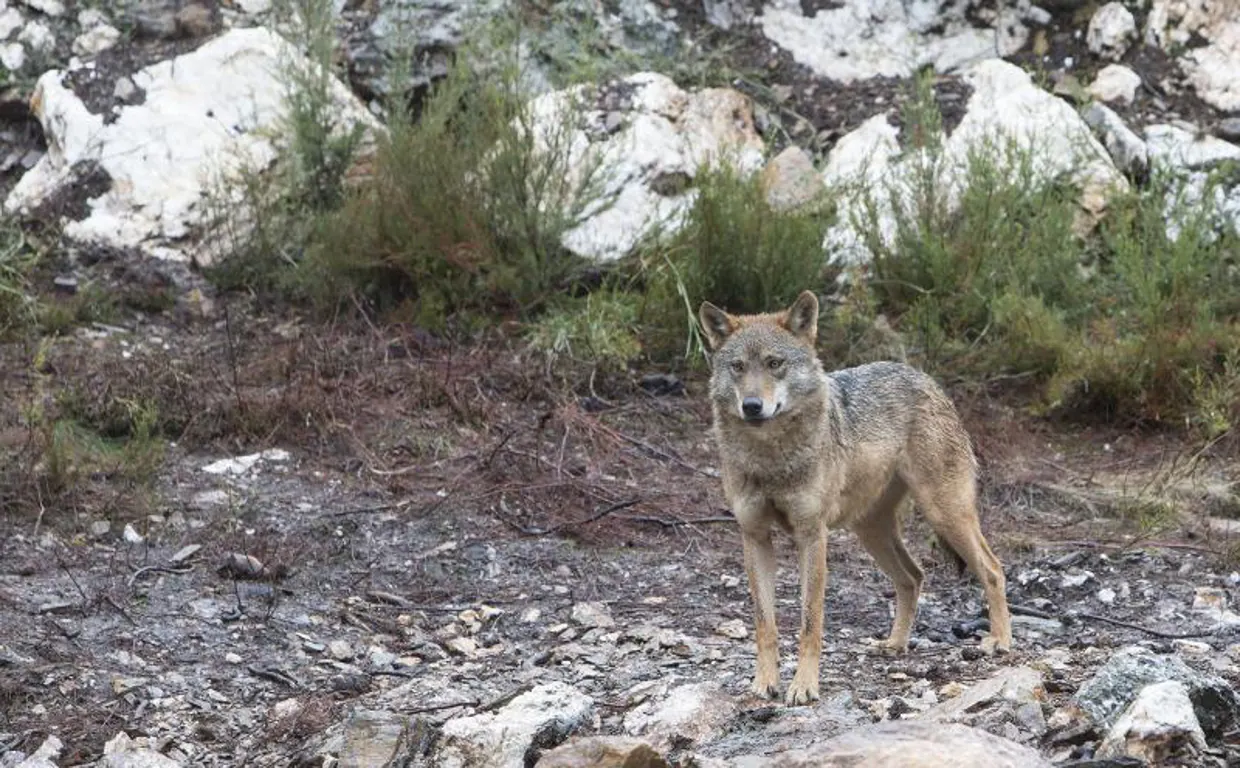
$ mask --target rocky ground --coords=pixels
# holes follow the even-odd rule
[[[1240,577],[1232,568],[1231,521],[1214,516],[1232,478],[1223,466],[1200,469],[1177,497],[1183,513],[1145,518],[1114,503],[1123,487],[1148,480],[1178,461],[1175,444],[1119,434],[1058,434],[971,398],[965,412],[985,467],[985,531],[1006,563],[1017,645],[1010,656],[983,657],[977,641],[986,628],[980,588],[938,559],[916,520],[905,534],[930,575],[909,655],[891,658],[870,654],[867,639],[884,636],[891,616],[890,586],[848,534],[832,535],[822,703],[794,709],[746,693],[754,659],[748,599],[736,533],[720,499],[701,380],[651,376],[631,388],[615,382],[577,400],[545,400],[497,358],[439,353],[393,354],[411,340],[392,336],[350,350],[349,357],[389,387],[366,397],[368,415],[325,441],[284,427],[280,439],[239,455],[172,448],[145,499],[123,494],[107,473],[83,479],[81,491],[37,518],[5,518],[0,555],[0,677],[5,765],[47,765],[21,758],[44,746],[55,765],[153,765],[529,765],[546,751],[546,765],[612,764],[549,751],[572,733],[567,750],[642,751],[680,765],[750,765],[745,760],[803,749],[846,751],[862,726],[886,723],[866,744],[957,752],[942,728],[918,731],[926,722],[959,722],[1028,748],[1014,764],[1121,765],[1127,753],[1152,757],[1155,764],[1223,765],[1240,758],[1234,687],[1240,679],[1240,618],[1229,607]],[[95,360],[116,356],[138,371],[185,356],[222,362],[223,330],[204,327],[182,340],[176,328],[147,328],[161,343],[132,345],[119,334],[88,345]],[[286,354],[293,342],[253,331],[240,341],[240,390],[253,413],[271,380],[253,361]],[[787,542],[780,542],[779,617],[786,684],[795,648],[797,585]],[[358,392],[347,376],[320,385],[325,394],[303,418],[321,424]],[[431,374],[453,395],[436,407],[411,390],[409,377]],[[956,734],[976,747],[980,733]]]
[[[172,308],[79,327],[34,367],[29,349],[0,349],[0,383],[13,402],[36,401],[44,376],[73,381],[81,398],[157,396],[186,438],[168,449],[150,483],[117,470],[88,473],[50,507],[37,498],[0,522],[0,766],[111,765],[815,765],[859,755],[901,766],[910,755],[1006,754],[1012,765],[1228,765],[1240,762],[1240,617],[1229,604],[1240,583],[1235,567],[1235,470],[1165,436],[1059,430],[972,389],[954,390],[984,461],[985,528],[1005,564],[1017,638],[1013,654],[990,658],[977,650],[986,615],[976,583],[939,563],[916,521],[907,536],[930,573],[910,654],[892,659],[867,652],[890,622],[890,587],[848,535],[832,536],[822,703],[793,709],[746,694],[753,661],[750,615],[737,537],[720,496],[700,376],[571,377],[576,397],[505,341],[452,350],[412,330],[326,332],[244,310],[245,301],[215,294],[193,269],[216,257],[201,165],[221,156],[271,162],[282,95],[268,65],[286,54],[270,3],[154,1],[89,7],[57,0],[0,1],[0,186],[9,213],[62,231],[54,286],[66,294],[89,282],[173,297]],[[547,95],[586,38],[603,59],[666,63],[677,82],[650,73],[598,93],[581,134],[600,148],[655,136],[642,163],[620,153],[613,190],[633,215],[674,212],[688,200],[663,184],[718,147],[739,145],[793,202],[824,185],[899,180],[907,167],[902,110],[914,71],[931,65],[949,153],[961,157],[992,128],[1051,144],[1043,174],[1080,174],[1086,213],[1106,207],[1098,186],[1137,184],[1160,162],[1192,183],[1240,158],[1237,3],[1045,4],[834,2],[622,2],[523,3],[527,18],[545,33],[529,42],[534,85]],[[338,3],[341,111],[372,126],[396,29],[415,29],[415,86],[442,74],[468,14],[504,3]],[[565,247],[602,260],[624,254],[645,223],[602,215],[565,239]],[[796,578],[785,546],[778,590],[786,684],[795,651]],[[1217,189],[1221,227],[1240,226],[1240,190],[1234,178]],[[833,255],[865,260],[844,226],[828,239]],[[0,445],[23,439],[6,413]],[[720,71],[733,90],[701,90]]]

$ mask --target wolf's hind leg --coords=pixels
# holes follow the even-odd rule
[[[918,600],[923,579],[923,572],[902,541],[897,513],[907,494],[907,486],[901,478],[895,477],[867,515],[853,529],[863,546],[879,567],[893,582],[896,594],[895,616],[889,638],[880,645],[882,649],[902,654],[907,649],[917,611]]]

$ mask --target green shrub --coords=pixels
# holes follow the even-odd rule
[[[404,304],[408,315],[428,327],[441,327],[446,319],[465,310],[529,317],[571,283],[583,264],[560,245],[561,235],[583,219],[585,212],[605,202],[599,186],[602,179],[597,163],[581,157],[573,145],[579,114],[577,106],[567,104],[553,125],[539,124],[520,88],[520,66],[493,67],[484,78],[471,72],[466,55],[432,91],[416,123],[394,110],[387,135],[379,141],[373,180],[327,217],[313,239],[309,256],[326,300],[358,295],[378,311]]]
[[[639,337],[638,319],[639,297],[635,294],[609,288],[591,293],[581,298],[567,298],[556,301],[530,328],[530,341],[533,348],[544,353],[551,364],[564,360],[583,362],[619,371],[643,352]]]
[[[695,197],[683,227],[663,246],[656,246],[644,258],[648,301],[642,316],[653,350],[663,355],[680,348],[686,356],[692,356],[702,349],[697,327],[697,308],[704,299],[734,313],[766,312],[789,305],[802,290],[822,291],[826,286],[823,240],[831,221],[831,210],[825,199],[792,211],[775,212],[769,207],[759,176],[741,174],[731,162],[721,162],[713,168],[702,168],[695,180]]]

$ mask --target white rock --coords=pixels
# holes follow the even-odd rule
[[[47,25],[39,21],[27,23],[17,37],[18,41],[24,43],[33,51],[39,53],[49,53],[55,48],[56,40],[54,35]]]
[[[138,745],[123,730],[105,744],[103,757],[97,765],[101,768],[178,768],[181,764],[150,748]]]
[[[11,35],[23,27],[25,20],[19,11],[15,8],[5,7],[0,2],[0,41],[8,40]]]
[[[107,16],[101,10],[94,8],[85,8],[78,13],[78,25],[81,30],[88,30],[97,26],[108,24],[109,20]]]
[[[1126,125],[1121,117],[1109,108],[1101,104],[1095,103],[1089,105],[1084,111],[1082,117],[1100,139],[1118,168],[1128,173],[1134,173],[1149,166],[1149,158],[1148,149],[1145,142]]]
[[[1129,104],[1134,100],[1137,90],[1141,84],[1141,77],[1129,68],[1119,64],[1110,64],[1099,71],[1088,89],[1091,95],[1098,100],[1109,103],[1116,102],[1123,104]]]
[[[1020,20],[1029,4],[1023,1],[999,18],[1001,27],[1008,32],[997,37],[994,29],[974,28],[966,15],[977,8],[970,2],[943,4],[930,0],[843,0],[836,8],[819,10],[811,17],[805,18],[800,0],[769,0],[757,20],[766,37],[788,51],[797,62],[812,69],[817,75],[847,83],[877,76],[907,77],[923,66],[932,65],[939,71],[949,71],[988,57],[1013,53],[1023,45],[1029,33]]]
[[[764,168],[760,177],[768,205],[775,211],[786,211],[793,210],[811,202],[822,194],[823,188],[821,177],[814,167],[812,160],[804,150],[795,145],[789,145],[786,149],[768,162]]]
[[[955,722],[984,705],[997,700],[1002,700],[1017,706],[1028,704],[1036,704],[1044,697],[1042,673],[1030,667],[1023,666],[1002,670],[989,678],[973,683],[959,695],[942,702],[922,715],[926,719],[947,722]]]
[[[554,746],[587,722],[593,710],[593,699],[567,684],[555,682],[539,686],[517,697],[496,712],[452,719],[443,726],[432,764],[447,768],[524,768],[525,755],[536,738],[543,749]]]
[[[839,191],[837,223],[827,231],[824,247],[831,261],[846,266],[868,263],[872,255],[862,235],[853,225],[854,218],[866,213],[866,191],[872,193],[876,199],[880,237],[887,243],[893,242],[896,234],[896,224],[886,186],[899,183],[903,168],[894,165],[894,160],[899,156],[898,129],[889,122],[885,115],[880,114],[865,121],[856,129],[840,139],[830,154],[822,173],[824,185]]]
[[[726,637],[739,640],[745,640],[748,636],[748,629],[746,623],[740,619],[733,619],[722,622],[716,629],[717,633]]]
[[[38,80],[33,100],[50,149],[43,159],[18,182],[4,203],[7,212],[28,212],[75,180],[69,170],[77,163],[94,160],[112,180],[109,191],[89,201],[90,213],[84,220],[66,223],[64,233],[72,240],[140,251],[153,257],[209,264],[228,240],[206,233],[196,240],[189,237],[207,227],[206,199],[219,182],[244,169],[264,169],[275,159],[285,107],[285,87],[279,75],[281,61],[294,51],[281,37],[263,28],[233,29],[185,55],[152,65],[132,75],[132,80],[147,94],[143,104],[120,107],[111,123],[94,113],[62,82],[63,72],[49,71]],[[332,80],[337,113],[344,121],[377,127],[377,121],[342,83]],[[244,215],[235,215],[231,224],[244,227]],[[237,213],[244,209],[243,201],[235,200]]]
[[[63,748],[63,744],[60,739],[53,735],[49,735],[36,750],[34,753],[16,763],[14,768],[57,768],[57,761]]]
[[[1121,2],[1110,2],[1099,9],[1090,20],[1086,37],[1087,46],[1092,53],[1106,59],[1119,60],[1127,51],[1137,34],[1136,22],[1131,12]]]
[[[1184,128],[1168,124],[1158,124],[1145,127],[1144,134],[1152,162],[1164,164],[1171,167],[1198,170],[1208,169],[1224,162],[1240,160],[1240,146],[1209,135],[1198,135]]]
[[[476,641],[471,638],[463,637],[455,637],[448,640],[445,644],[449,651],[453,653],[468,658],[476,657],[478,653],[478,645]]]
[[[963,120],[943,143],[938,171],[946,206],[955,209],[972,155],[978,152],[988,153],[995,162],[1003,163],[1007,148],[1028,152],[1034,177],[1041,180],[1069,179],[1082,188],[1082,206],[1095,214],[1112,191],[1127,189],[1127,183],[1087,125],[1071,106],[1037,87],[1028,74],[1016,66],[994,58],[968,68],[963,75],[973,89]],[[907,208],[913,204],[919,169],[928,164],[924,151],[901,152],[897,130],[880,115],[867,121],[855,131],[841,139],[829,157],[823,172],[824,183],[840,192],[838,223],[829,230],[824,245],[831,260],[847,265],[867,262],[871,255],[852,219],[866,210],[865,195],[873,197],[879,235],[888,246],[893,244],[897,226],[892,213],[892,195]]]
[[[333,640],[328,645],[328,651],[331,656],[338,661],[347,661],[351,659],[355,656],[355,652],[350,643],[344,640]]]
[[[1143,760],[1152,765],[1162,765],[1169,754],[1186,746],[1196,749],[1204,749],[1206,745],[1205,735],[1197,718],[1184,683],[1172,680],[1146,686],[1115,723],[1098,749],[1097,757],[1110,758],[1126,756]]]
[[[584,602],[575,604],[572,609],[571,616],[573,621],[587,628],[609,628],[615,626],[615,621],[611,616],[605,604],[597,602]]]
[[[21,0],[24,5],[48,16],[57,17],[65,14],[65,5],[59,0]]]
[[[1208,42],[1205,46],[1193,46],[1179,58],[1179,63],[1199,96],[1210,105],[1222,111],[1240,111],[1240,9],[1234,0],[1154,0],[1146,21],[1145,36],[1147,42],[1167,50],[1188,44],[1195,35]]]
[[[1095,594],[1098,601],[1106,605],[1113,604],[1116,597],[1116,594],[1114,590],[1108,587],[1104,587]]]
[[[26,54],[25,47],[20,43],[13,42],[0,44],[0,65],[12,73],[21,70],[25,63],[26,59]]]
[[[670,79],[657,73],[639,73],[624,79],[622,86],[631,89],[632,108],[626,112],[620,131],[609,133],[605,127],[606,115],[589,104],[589,88],[573,88],[539,95],[530,104],[535,143],[542,151],[553,150],[568,158],[563,202],[574,200],[576,194],[591,183],[601,187],[579,224],[565,234],[562,245],[580,256],[608,262],[629,254],[642,239],[660,229],[667,234],[679,229],[696,196],[693,190],[663,195],[657,190],[660,180],[671,178],[693,179],[700,167],[730,160],[743,172],[757,172],[763,161],[763,144],[753,127],[751,102],[745,95],[730,89],[705,89],[687,94]],[[580,113],[590,130],[575,125],[565,130],[565,122]]]
[[[736,715],[736,703],[715,683],[697,683],[677,687],[668,694],[667,698],[657,703],[647,702],[632,710],[625,716],[623,726],[626,733],[643,737],[658,749],[665,751],[675,746],[679,748],[702,742],[721,731]]]
[[[78,36],[72,43],[72,50],[74,54],[81,56],[93,56],[116,45],[120,38],[120,31],[108,24],[100,24],[89,29]]]
[[[123,530],[122,536],[125,542],[132,545],[141,543],[144,541],[144,537],[136,531],[132,524],[127,523]]]
[[[260,461],[281,462],[287,461],[290,457],[289,453],[282,449],[269,449],[258,453],[231,458],[219,460],[203,467],[201,471],[211,474],[223,474],[242,475],[254,468]]]

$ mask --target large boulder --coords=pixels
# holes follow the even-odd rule
[[[1021,68],[997,59],[989,59],[969,68],[963,76],[973,90],[963,120],[943,142],[936,169],[944,203],[953,210],[965,183],[970,162],[978,153],[1001,165],[1011,162],[1012,155],[1027,154],[1035,182],[1070,181],[1082,189],[1081,204],[1091,215],[1099,213],[1111,191],[1125,189],[1128,184],[1081,116],[1064,101],[1039,88]],[[844,264],[867,263],[872,255],[856,222],[873,202],[880,237],[890,246],[896,233],[895,202],[906,208],[914,202],[917,185],[928,162],[926,150],[902,151],[898,129],[880,114],[841,139],[830,155],[823,173],[824,183],[841,193],[839,222],[828,232],[825,246],[832,260]]]
[[[1154,0],[1146,20],[1145,35],[1147,42],[1169,51],[1187,45],[1196,38],[1206,41],[1206,45],[1194,45],[1179,58],[1181,65],[1198,95],[1207,103],[1221,111],[1228,112],[1240,111],[1240,0]]]
[[[730,88],[709,88],[687,93],[666,76],[650,72],[637,74],[600,88],[578,87],[544,94],[532,100],[530,107],[536,145],[542,152],[564,152],[569,181],[565,188],[577,191],[591,190],[579,222],[564,235],[563,246],[578,255],[600,261],[611,261],[629,254],[643,239],[656,231],[675,232],[696,198],[691,183],[701,168],[728,161],[749,174],[761,169],[764,145],[754,128],[750,98]]]
[[[63,234],[80,244],[139,253],[161,259],[208,264],[220,255],[221,239],[207,232],[213,206],[235,210],[241,203],[228,183],[241,172],[261,172],[273,164],[287,135],[284,81],[281,66],[309,65],[286,40],[263,27],[231,30],[189,53],[148,66],[128,77],[143,96],[137,103],[118,103],[98,113],[71,87],[70,73],[52,69],[39,78],[32,99],[33,111],[43,128],[49,150],[40,162],[20,179],[3,204],[8,213],[31,214],[50,206],[53,216],[69,208]],[[332,80],[334,110],[341,131],[360,123],[375,129],[379,124],[342,83]],[[244,219],[233,212],[229,224],[238,228]]]
[[[902,720],[885,722],[853,730],[809,748],[791,751],[771,756],[738,758],[730,763],[733,768],[842,768],[857,766],[869,768],[1050,768],[1051,763],[1031,749],[981,730],[961,725]]]

